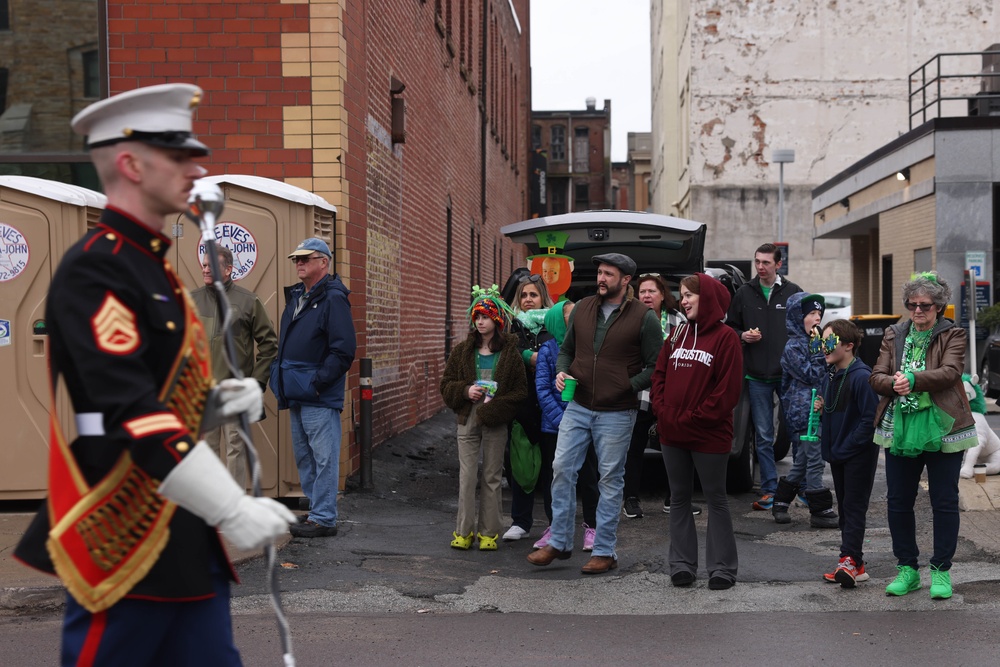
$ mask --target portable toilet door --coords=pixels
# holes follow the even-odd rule
[[[48,342],[44,311],[46,298],[53,273],[64,252],[87,231],[88,223],[98,216],[106,200],[103,195],[80,187],[25,176],[0,176],[0,376],[13,382],[15,395],[0,403],[0,419],[5,426],[4,442],[0,448],[0,499],[39,499],[47,494],[50,394],[47,358]],[[64,389],[57,394],[57,408],[66,438],[75,437],[71,404]]]

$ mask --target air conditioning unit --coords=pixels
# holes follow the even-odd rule
[[[968,116],[1000,116],[1000,91],[993,93],[980,93],[974,98],[968,99]],[[992,95],[992,97],[987,97],[984,95]]]

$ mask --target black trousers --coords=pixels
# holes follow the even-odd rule
[[[837,502],[837,507],[842,538],[840,557],[851,556],[858,564],[863,563],[863,545],[866,526],[866,518],[881,448],[873,443],[862,452],[844,461],[830,462]]]
[[[649,438],[648,431],[655,422],[652,412],[639,410],[636,415],[636,419],[632,434],[626,459],[625,468],[623,498],[639,497],[644,451]]]

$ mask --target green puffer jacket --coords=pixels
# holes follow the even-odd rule
[[[493,380],[497,382],[497,392],[490,401],[481,405],[478,411],[479,418],[483,425],[492,427],[506,424],[514,419],[518,405],[528,397],[527,383],[524,365],[518,347],[518,338],[511,334],[504,334],[504,345],[494,365]],[[468,398],[466,391],[477,379],[475,355],[477,349],[471,337],[455,347],[448,360],[440,385],[440,391],[446,405],[456,412],[458,423],[464,425],[470,413],[473,404]]]

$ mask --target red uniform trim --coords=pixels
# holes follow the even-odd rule
[[[126,212],[114,206],[109,205],[104,208],[112,210],[156,236],[165,244],[161,247],[167,248],[172,245],[172,241],[161,233],[151,229]],[[161,257],[151,252],[149,248],[145,247],[126,237],[125,236],[124,241],[156,261],[162,261]],[[109,231],[113,231],[109,227]]]
[[[107,625],[107,611],[102,611],[91,614],[91,622],[77,663],[78,667],[92,667],[95,663],[101,640]]]

